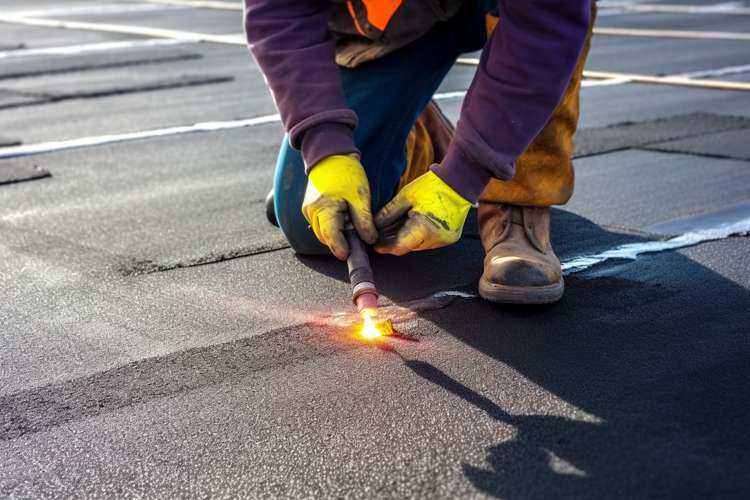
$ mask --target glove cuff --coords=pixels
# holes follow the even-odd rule
[[[301,150],[305,163],[305,167],[306,173],[319,162],[327,157],[335,155],[343,155],[353,153],[359,154],[360,153],[353,140],[353,131],[351,127],[347,125],[336,123],[324,123],[311,127],[305,131],[301,143]]]
[[[491,179],[490,173],[482,167],[475,164],[468,158],[462,154],[460,149],[451,145],[447,154],[441,164],[433,165],[430,169],[442,180],[452,188],[460,195],[472,204],[476,204],[482,192]]]

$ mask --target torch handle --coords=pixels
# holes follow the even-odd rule
[[[353,229],[345,230],[345,234],[350,250],[347,260],[348,273],[353,296],[353,300],[356,304],[358,297],[365,293],[374,295],[376,301],[378,294],[375,284],[373,273],[365,245]]]

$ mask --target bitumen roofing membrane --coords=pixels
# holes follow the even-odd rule
[[[400,257],[372,256],[378,285],[398,330],[408,337],[367,344],[339,321],[351,308],[345,265],[330,257],[299,257],[289,249],[280,231],[265,221],[263,200],[269,189],[283,129],[276,121],[218,131],[185,133],[21,156],[6,153],[29,145],[271,115],[276,111],[258,68],[244,46],[209,43],[143,44],[148,36],[3,23],[0,32],[0,454],[0,497],[256,497],[747,498],[750,494],[750,208],[750,92],[627,83],[584,86],[575,155],[576,191],[570,203],[553,211],[552,242],[563,263],[630,244],[653,242],[734,222],[736,233],[692,246],[604,262],[566,275],[566,295],[560,303],[542,307],[497,306],[475,297],[483,256],[473,213],[461,241],[450,248]],[[715,80],[747,81],[747,40],[595,35],[587,70],[659,75],[717,70]],[[145,2],[9,1],[0,13],[219,34],[241,34],[241,12]],[[598,27],[750,33],[750,16],[731,13],[748,2],[732,2],[720,13],[623,12],[601,7]],[[465,91],[475,68],[457,64],[438,92]],[[462,99],[440,99],[440,106],[455,121]],[[706,6],[713,3],[682,0],[658,4]]]

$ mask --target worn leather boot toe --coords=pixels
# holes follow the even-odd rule
[[[268,222],[277,227],[279,227],[275,211],[274,200],[274,192],[272,189],[267,195],[264,202],[265,212]]]
[[[549,236],[550,228],[550,218],[549,207],[525,207],[500,204],[480,203],[478,213],[482,243],[485,249],[484,271],[479,283],[479,293],[485,299],[493,302],[515,304],[544,304],[558,301],[563,296],[564,286],[560,262],[552,249]]]

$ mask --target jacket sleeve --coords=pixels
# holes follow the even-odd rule
[[[357,116],[346,104],[343,93],[340,74],[335,62],[335,45],[327,27],[332,0],[245,0],[245,29],[250,49],[257,61],[269,86],[285,127],[289,134],[291,146],[301,151],[307,170],[328,155],[358,152],[353,140],[353,130],[357,123]]]
[[[590,21],[590,0],[500,0],[501,19],[497,28],[485,45],[477,71],[463,103],[454,138],[441,165],[434,167],[434,172],[471,202],[476,202],[491,177],[507,180],[513,177],[515,159],[522,154],[548,121],[558,104],[569,82],[584,44]]]

